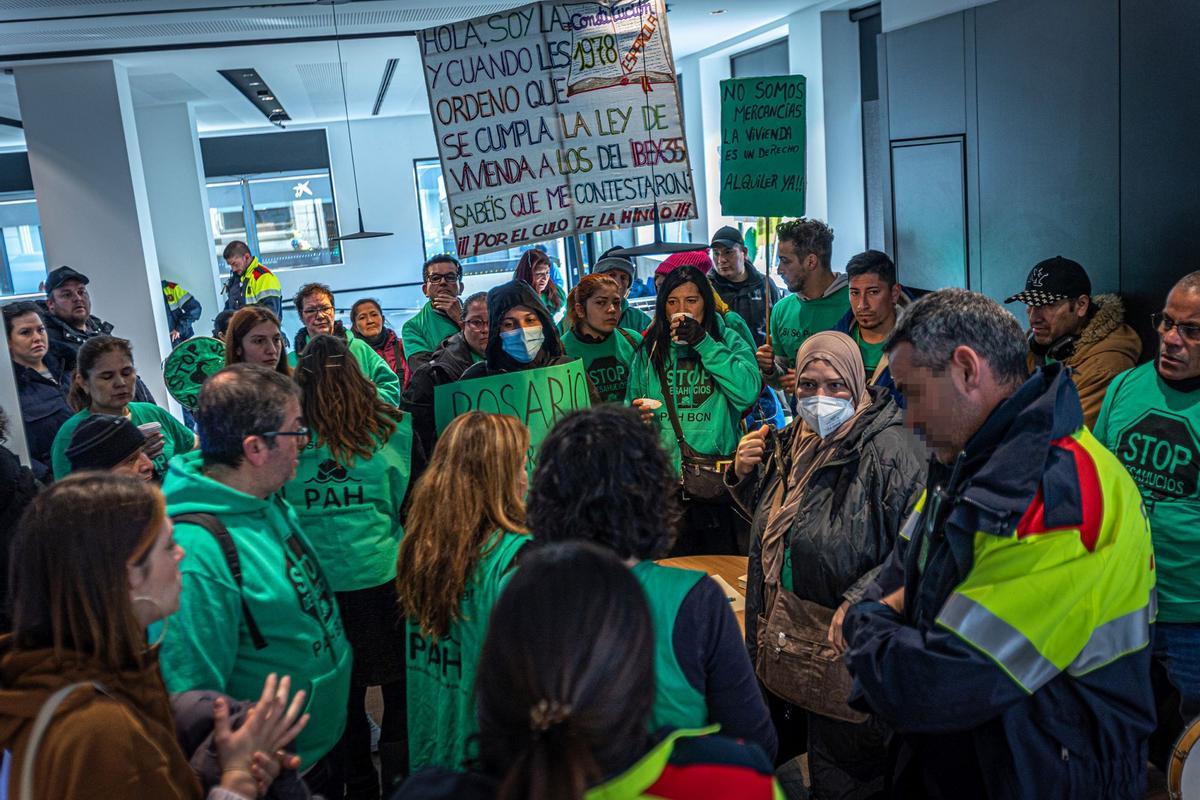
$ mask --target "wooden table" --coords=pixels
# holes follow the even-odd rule
[[[737,581],[748,573],[748,558],[744,556],[718,555],[701,556],[689,556],[661,559],[657,563],[668,566],[702,571],[709,575],[719,575],[736,591],[744,597],[746,591]],[[744,634],[745,628],[745,612],[744,608],[734,613]]]

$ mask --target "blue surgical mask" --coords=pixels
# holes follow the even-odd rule
[[[500,332],[500,337],[503,351],[519,363],[526,364],[531,363],[541,350],[545,339],[542,327],[532,328],[518,328],[513,330]]]
[[[818,395],[802,398],[798,402],[798,413],[806,424],[823,439],[836,431],[855,414],[855,405],[848,399]]]

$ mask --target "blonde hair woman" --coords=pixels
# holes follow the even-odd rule
[[[440,437],[428,467],[416,485],[398,558],[397,581],[400,608],[407,618],[406,664],[410,770],[432,765],[456,769],[465,765],[467,738],[477,729],[472,687],[490,612],[508,578],[519,550],[529,541],[525,525],[526,457],[530,434],[514,417],[471,412],[455,419]]]

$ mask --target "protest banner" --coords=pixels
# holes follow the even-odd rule
[[[805,114],[806,84],[804,76],[786,76],[721,80],[721,183],[720,198],[722,214],[729,216],[799,217],[805,214],[806,118]]]
[[[594,0],[590,2],[538,2],[503,12],[419,31],[418,38],[458,255],[468,257],[581,233],[653,222],[656,201],[662,222],[696,218],[694,192],[663,0]]]
[[[437,431],[440,435],[454,418],[470,411],[477,411],[514,416],[527,426],[530,433],[530,446],[527,456],[527,469],[531,476],[536,462],[536,455],[542,441],[557,421],[571,411],[591,407],[589,388],[582,360],[576,359],[560,365],[524,370],[452,383],[435,387],[434,407]]]

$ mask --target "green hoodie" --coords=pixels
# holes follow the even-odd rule
[[[528,543],[529,537],[521,534],[496,532],[488,541],[473,573],[468,579],[460,606],[460,617],[451,623],[447,635],[435,641],[424,635],[411,619],[406,624],[407,717],[409,738],[410,768],[413,772],[428,765],[461,770],[468,757],[467,740],[478,729],[474,697],[474,681],[491,610],[512,573],[510,567],[519,550]]]
[[[601,341],[580,338],[572,329],[567,331],[561,336],[565,355],[582,359],[589,378],[595,387],[603,402],[621,402],[625,400],[630,365],[637,347],[642,340],[641,334],[634,331],[618,329]]]
[[[375,385],[381,399],[392,405],[399,406],[401,397],[401,383],[399,378],[386,362],[374,349],[358,338],[349,330],[344,331],[350,353],[354,356],[365,377]],[[297,352],[293,351],[288,354],[288,363],[293,369],[297,369],[298,357]]]
[[[195,512],[215,514],[227,528],[237,548],[243,580],[240,593],[217,541],[209,532],[193,524],[176,525],[173,537],[186,553],[180,565],[183,583],[179,610],[168,619],[161,649],[162,672],[168,691],[209,690],[223,692],[241,700],[256,701],[268,674],[291,675],[293,691],[307,691],[306,710],[313,719],[293,744],[305,767],[311,766],[331,750],[341,738],[345,726],[352,658],[334,595],[291,507],[278,494],[264,500],[238,491],[203,475],[201,452],[195,451],[172,459],[164,485],[169,516]],[[257,651],[246,628],[242,607],[243,600],[268,644]]]
[[[445,315],[435,310],[430,302],[426,302],[419,312],[403,324],[401,334],[405,358],[410,360],[420,353],[431,353],[448,337],[458,332],[460,328]]]
[[[741,417],[759,396],[762,384],[753,351],[743,338],[726,325],[719,314],[716,319],[721,341],[707,335],[694,347],[672,344],[664,367],[685,441],[699,453],[720,457],[729,456],[735,451],[739,439]],[[642,398],[665,400],[661,383],[645,348],[638,350],[632,365],[626,401]],[[678,469],[680,453],[665,401],[657,413],[663,443]]]
[[[131,422],[136,426],[152,422],[159,422],[164,440],[163,452],[153,462],[156,475],[161,477],[166,471],[168,462],[174,455],[191,450],[195,445],[195,435],[167,411],[151,403],[130,402],[128,406]],[[66,454],[74,431],[92,412],[85,408],[65,421],[53,440],[51,450],[51,463],[55,478],[60,479],[71,473],[72,467]]]
[[[773,348],[778,365],[785,370],[794,369],[796,353],[805,340],[814,333],[833,329],[849,310],[848,282],[844,274],[839,273],[821,298],[803,299],[799,294],[789,294],[771,309],[770,328]]]
[[[338,464],[328,446],[314,442],[301,452],[296,476],[280,490],[294,510],[308,539],[312,543],[331,586],[336,593],[376,587],[395,579],[398,546],[404,532],[399,512],[408,492],[411,470],[412,446],[412,415],[405,414],[388,440],[379,444],[369,459],[354,458],[350,465]]]
[[[647,330],[652,322],[652,318],[641,309],[631,306],[627,300],[622,300],[622,314],[618,323],[619,327],[643,333]]]
[[[733,310],[729,310],[724,313],[722,317],[729,330],[737,334],[746,341],[752,351],[756,350],[756,344],[748,324],[742,316]]]

